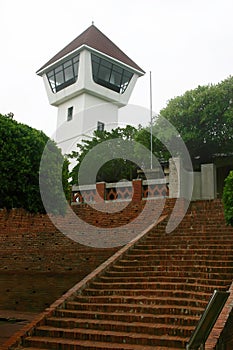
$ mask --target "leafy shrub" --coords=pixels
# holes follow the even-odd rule
[[[227,224],[228,224],[233,226],[233,171],[230,171],[229,175],[228,176],[225,180],[225,184],[223,194],[224,211],[225,217]]]
[[[61,165],[64,161],[62,154],[53,141],[42,132],[13,120],[13,114],[3,115],[0,114],[0,208],[23,208],[30,212],[45,212],[45,208],[41,199],[39,179],[40,167],[41,158],[45,147],[49,141],[53,156],[48,161],[48,172],[45,179],[46,183],[50,184],[50,191],[55,193],[59,182],[54,175],[62,172],[63,176],[62,180],[65,188],[67,187],[68,179],[68,172],[61,170]],[[59,195],[57,195],[54,201],[59,201]]]

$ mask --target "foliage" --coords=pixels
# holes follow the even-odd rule
[[[225,184],[223,194],[224,211],[225,217],[227,224],[228,224],[233,226],[233,171],[230,171],[229,175],[228,176],[225,180]]]
[[[215,157],[232,153],[233,127],[233,76],[216,85],[200,86],[193,90],[187,91],[183,96],[177,97],[169,101],[167,107],[160,111],[160,115],[168,120],[179,132],[189,151],[193,164],[197,164],[211,162]],[[160,125],[161,121],[159,117],[155,124],[155,128]]]
[[[193,90],[187,91],[184,95],[171,99],[165,108],[161,110],[159,115],[155,120],[152,127],[153,133],[152,151],[160,162],[166,161],[172,156],[168,150],[173,148],[172,145],[181,137],[185,144],[189,152],[194,167],[198,168],[200,164],[211,162],[218,157],[232,155],[233,127],[233,77],[230,77],[217,85],[199,86]],[[140,129],[136,136],[136,140],[142,143],[150,149],[150,127]],[[177,134],[172,127],[168,127],[166,120],[177,130]]]
[[[128,125],[124,128],[118,127],[110,132],[106,131],[95,131],[92,139],[87,139],[77,146],[80,151],[72,153],[71,157],[76,159],[77,163],[73,169],[71,174],[72,178],[72,183],[76,184],[80,183],[79,175],[80,165],[85,166],[85,158],[87,155],[91,158],[91,151],[95,149],[97,150],[93,156],[92,161],[96,164],[102,164],[103,159],[109,159],[99,169],[94,180],[95,182],[99,182],[103,181],[108,182],[116,182],[122,179],[126,179],[130,180],[136,177],[138,165],[126,159],[127,155],[124,155],[124,150],[122,147],[122,140],[126,140],[130,141],[134,139],[136,131],[134,127]],[[93,182],[88,164],[86,166],[85,177],[81,183],[89,184]],[[133,146],[129,143],[127,147],[127,153],[133,152]],[[114,148],[111,141],[114,140]],[[102,145],[104,147],[95,147]],[[120,153],[121,157],[118,157]]]
[[[63,163],[63,157],[53,141],[52,141],[42,132],[15,121],[12,114],[4,115],[0,115],[0,203],[0,207],[9,209],[14,208],[23,208],[31,212],[45,212],[40,193],[39,179],[40,163],[45,146],[49,142],[52,148],[53,158],[49,159],[49,170],[45,182],[51,184],[50,191],[56,194],[56,189],[59,181],[53,176],[60,173],[59,164]],[[64,185],[67,189],[68,178],[67,166],[66,162],[63,171],[63,179]],[[59,195],[53,195],[54,200],[59,200]]]
[[[167,161],[171,156],[171,155],[168,149],[169,145],[169,141],[173,136],[169,133],[168,135],[168,130],[165,130],[168,128],[163,127],[162,123],[162,119],[161,117],[161,121],[159,126],[158,120],[152,127],[152,152],[153,154],[160,163],[163,163]],[[151,127],[145,127],[147,128],[143,128],[139,129],[137,133],[135,133],[135,141],[143,145],[149,150],[151,149]]]

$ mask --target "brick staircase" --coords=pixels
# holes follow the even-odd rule
[[[169,234],[164,233],[168,218],[163,220],[110,264],[105,267],[101,273],[97,274],[82,288],[44,317],[29,331],[22,338],[22,344],[8,348],[31,350],[54,349],[60,350],[95,349],[109,350],[113,349],[150,350],[165,350],[185,349],[185,345],[190,337],[214,290],[228,290],[233,278],[233,228],[225,225],[221,201],[192,202],[185,217],[177,229]]]

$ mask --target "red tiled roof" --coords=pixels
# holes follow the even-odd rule
[[[46,67],[60,59],[66,55],[77,49],[83,45],[86,45],[105,54],[122,62],[141,72],[142,74],[145,73],[136,63],[132,60],[121,50],[106,36],[95,26],[91,25],[82,33],[59,52],[44,65],[36,72],[38,73]]]

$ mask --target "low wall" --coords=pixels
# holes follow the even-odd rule
[[[151,170],[151,175],[155,176],[154,178],[145,180],[141,179],[136,179],[132,181],[128,181],[115,183],[108,183],[102,182],[91,185],[73,186],[72,191],[72,201],[80,203],[88,203],[106,201],[138,201],[156,198],[184,198],[188,200],[211,200],[217,198],[217,189],[216,168],[214,164],[202,164],[199,172],[188,171],[184,168],[182,158],[179,157],[169,158],[169,168],[166,169],[166,174],[156,173],[156,169]]]
[[[157,179],[150,179],[146,180],[136,179],[132,181],[124,181],[116,183],[108,183],[102,182],[91,185],[86,185],[78,186],[74,185],[72,188],[73,202],[84,203],[88,203],[106,201],[118,201],[116,200],[125,201],[140,201],[143,199],[159,198],[163,198],[168,197],[169,193],[168,192],[167,179],[164,177]]]

